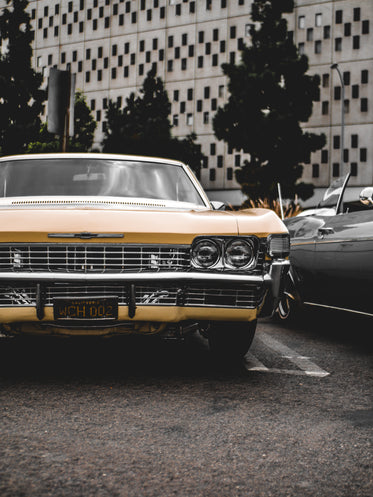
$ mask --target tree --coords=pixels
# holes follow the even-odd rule
[[[139,91],[140,95],[136,96],[133,92],[126,100],[126,105],[122,110],[119,104],[110,101],[106,115],[106,128],[103,143],[103,152],[148,155],[178,159],[189,164],[194,171],[198,174],[203,156],[199,147],[195,142],[196,136],[192,134],[182,140],[173,137],[171,132],[172,126],[169,119],[169,115],[171,111],[171,105],[162,80],[154,74],[156,70],[152,69],[147,75],[142,86]]]
[[[214,130],[217,138],[226,141],[230,147],[250,154],[250,158],[236,173],[236,177],[244,193],[252,199],[265,198],[274,199],[277,195],[277,182],[281,184],[283,195],[292,199],[296,193],[303,199],[309,198],[313,192],[313,186],[298,182],[303,172],[302,164],[310,157],[310,153],[322,148],[325,143],[325,136],[303,131],[299,123],[307,122],[312,113],[313,102],[318,98],[320,80],[318,76],[307,75],[308,65],[308,57],[299,54],[287,30],[287,22],[281,15],[293,12],[294,0],[253,0],[251,16],[254,23],[250,30],[252,44],[243,48],[241,61],[238,65],[226,64],[222,66],[224,73],[228,78],[229,99],[224,107],[218,109],[213,121]]]
[[[0,16],[0,40],[3,50],[0,54],[0,153],[4,155],[22,153],[26,148],[29,142],[35,139],[40,129],[40,116],[43,110],[43,103],[46,98],[46,92],[40,88],[44,79],[41,74],[37,73],[32,69],[31,62],[32,50],[31,46],[33,34],[31,29],[30,16],[26,11],[28,0],[7,0],[8,4],[12,3],[12,10],[5,8]]]
[[[92,149],[94,134],[97,124],[92,115],[91,110],[87,105],[85,97],[81,91],[77,91],[75,94],[74,113],[74,136],[69,139],[68,151],[73,152],[86,152]],[[28,153],[40,153],[57,152],[61,150],[61,146],[60,139],[53,134],[48,132],[46,123],[42,123],[39,134],[35,142],[29,143],[27,150]]]

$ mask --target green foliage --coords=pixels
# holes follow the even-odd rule
[[[46,92],[41,89],[43,76],[33,70],[31,65],[32,47],[32,33],[29,14],[25,11],[29,2],[25,0],[8,0],[8,4],[12,4],[12,9],[4,8],[0,16],[0,41],[4,50],[0,55],[0,153],[4,155],[17,154],[24,152],[29,142],[35,139],[40,129],[40,115],[43,109],[43,103],[46,98]]]
[[[81,91],[77,91],[75,94],[74,115],[74,137],[70,138],[68,148],[68,152],[87,152],[92,149],[94,134],[97,124],[92,115],[85,98]],[[43,123],[41,127],[36,141],[29,144],[27,150],[28,153],[46,153],[59,152],[61,149],[61,144],[59,139],[55,135],[48,132],[47,128],[47,124]]]
[[[309,158],[310,153],[324,147],[326,136],[303,132],[300,123],[307,122],[312,113],[313,102],[318,98],[320,81],[318,76],[307,75],[308,65],[307,57],[299,54],[294,44],[288,35],[286,20],[282,18],[282,14],[293,12],[294,0],[254,0],[251,13],[253,24],[250,31],[252,45],[243,49],[241,63],[237,65],[231,64],[223,64],[223,70],[229,81],[228,87],[230,94],[227,104],[223,108],[219,108],[214,118],[213,125],[217,138],[226,141],[230,147],[250,154],[250,158],[236,174],[237,179],[246,195],[252,199],[265,198],[274,199],[277,195],[277,182],[281,183],[283,193],[286,198],[293,198],[296,193],[303,199],[309,198],[313,191],[313,186],[298,182],[303,172],[302,163]]]
[[[103,144],[103,151],[111,153],[136,154],[147,156],[154,156],[177,159],[187,163],[198,174],[203,156],[198,145],[194,142],[197,137],[193,134],[182,140],[173,137],[171,132],[172,126],[169,119],[169,115],[171,111],[171,105],[162,80],[155,75],[155,70],[150,70],[147,75],[137,97],[133,92],[126,100],[126,105],[122,110],[118,104],[110,101],[106,115],[107,124]]]

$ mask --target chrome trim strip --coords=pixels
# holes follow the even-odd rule
[[[359,311],[347,308],[345,308],[329,305],[315,303],[309,302],[304,302],[304,305],[307,305],[317,307],[341,311],[348,312],[365,316],[372,317],[373,317],[373,313],[363,312],[365,311]]]
[[[192,281],[228,283],[242,283],[240,284],[253,283],[270,285],[272,281],[270,274],[260,275],[230,274],[218,273],[214,274],[201,272],[177,272],[173,273],[161,272],[123,273],[62,273],[42,272],[38,273],[6,272],[0,272],[0,280],[14,281],[55,282],[61,281],[68,282],[92,282],[113,281],[126,283],[131,282],[149,282],[147,281],[161,282],[168,281],[182,283]]]
[[[82,232],[80,233],[52,233],[48,234],[48,238],[78,238],[86,240],[84,239],[101,238],[99,239],[106,238],[123,238],[125,234],[114,234],[98,233]]]

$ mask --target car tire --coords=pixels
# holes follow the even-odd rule
[[[248,351],[254,338],[257,322],[256,320],[249,322],[214,322],[210,327],[208,334],[208,339],[210,352],[214,358],[223,363],[231,363],[234,361],[240,361]]]
[[[297,322],[300,318],[301,314],[301,306],[288,295],[284,293],[279,303],[275,312],[274,316],[276,320],[282,322],[293,323]]]

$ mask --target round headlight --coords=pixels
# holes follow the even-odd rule
[[[254,253],[252,245],[248,241],[236,239],[229,242],[226,247],[225,252],[225,260],[228,265],[237,268],[245,267],[251,263],[254,257]]]
[[[192,250],[192,257],[194,264],[200,267],[205,268],[211,267],[217,263],[219,259],[220,255],[219,247],[213,241],[206,239],[197,242]]]

